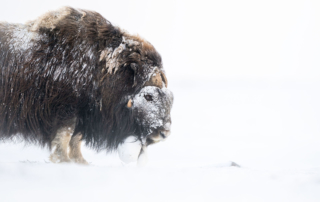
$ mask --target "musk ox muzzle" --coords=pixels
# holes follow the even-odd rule
[[[166,88],[161,89],[157,87],[153,86],[148,86],[143,88],[142,88],[140,92],[133,98],[133,102],[132,107],[133,113],[136,119],[137,124],[143,128],[142,135],[147,137],[147,140],[152,141],[152,140],[156,141],[159,139],[165,139],[170,133],[171,124],[171,120],[170,113],[173,101],[173,95],[171,91]],[[146,143],[150,144],[153,142],[148,142]]]

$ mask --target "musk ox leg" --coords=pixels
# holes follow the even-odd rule
[[[53,149],[53,153],[50,156],[50,161],[54,163],[71,162],[70,158],[68,156],[68,148],[71,137],[71,135],[73,132],[74,128],[70,127],[63,127],[59,129],[58,129],[57,133],[55,137],[51,143],[51,148]]]
[[[83,134],[79,133],[73,136],[72,137],[69,144],[70,148],[69,154],[69,158],[74,162],[82,164],[86,164],[87,166],[88,162],[83,158],[81,151],[81,141],[82,135]]]

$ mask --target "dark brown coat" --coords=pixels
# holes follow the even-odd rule
[[[28,142],[39,143],[44,146],[49,144],[54,138],[59,128],[75,124],[74,134],[80,132],[88,145],[98,150],[103,149],[114,149],[129,135],[144,137],[151,133],[142,125],[137,124],[134,112],[126,106],[129,99],[133,98],[144,86],[155,86],[161,88],[167,87],[167,81],[162,66],[161,57],[150,43],[137,36],[130,35],[116,27],[96,12],[65,7],[57,11],[50,12],[33,21],[23,24],[0,23],[0,140],[4,140],[21,137]],[[162,106],[167,109],[165,118],[166,122],[170,121],[170,111],[172,103],[172,98]]]

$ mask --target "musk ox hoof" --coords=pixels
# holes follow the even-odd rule
[[[49,158],[49,160],[53,163],[69,163],[72,161],[67,157],[62,157],[58,155],[54,154],[51,154]]]
[[[81,157],[82,158],[71,159],[71,161],[78,164],[89,165],[89,164],[85,159]]]

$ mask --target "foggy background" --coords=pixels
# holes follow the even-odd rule
[[[236,200],[257,201],[318,201],[320,197],[319,191],[320,181],[320,94],[320,1],[298,0],[271,0],[259,1],[255,0],[193,1],[149,1],[145,0],[129,1],[81,1],[60,0],[50,1],[1,1],[0,14],[0,21],[22,23],[36,18],[45,12],[67,6],[97,11],[114,25],[126,30],[132,34],[138,34],[153,44],[162,57],[170,87],[175,97],[172,114],[172,135],[165,142],[149,147],[149,163],[146,169],[139,173],[139,179],[129,177],[136,171],[118,170],[115,158],[102,152],[98,154],[89,149],[84,149],[84,157],[95,166],[89,170],[102,174],[106,165],[105,172],[127,177],[121,182],[145,188],[149,191],[143,195],[157,201],[163,200],[170,201],[166,196],[171,196],[172,201],[200,199],[207,201],[218,199],[222,201]],[[41,162],[48,159],[49,153],[36,147],[10,144],[0,144],[0,162],[23,162],[27,160]],[[16,177],[13,181],[20,182],[20,178],[31,181],[36,174],[31,168],[18,165],[27,174]],[[36,171],[42,173],[41,168],[49,169],[54,172],[63,173],[68,168],[54,167],[40,164]],[[232,160],[241,166],[240,170],[217,169]],[[2,169],[8,173],[7,181],[12,180],[10,167],[3,165]],[[85,175],[83,181],[87,183],[91,178]],[[162,191],[169,194],[160,196],[156,194]],[[104,196],[101,189],[97,196]],[[190,197],[180,199],[181,194]],[[31,190],[36,189],[40,186],[34,185]],[[155,179],[156,184],[148,186]],[[78,169],[73,176],[81,173]]]
[[[313,80],[319,80],[319,71],[320,60],[316,57],[320,54],[319,1],[297,0],[287,0],[251,1],[247,0],[205,1],[201,0],[195,1],[148,1],[144,0],[128,1],[98,1],[94,0],[88,1],[71,0],[39,1],[32,0],[24,1],[10,0],[12,1],[1,1],[0,18],[3,21],[23,23],[36,18],[45,12],[67,5],[74,7],[97,11],[115,25],[120,27],[133,34],[137,33],[152,43],[162,55],[168,76],[172,80],[176,77],[181,78],[232,79],[236,78],[241,79]]]

